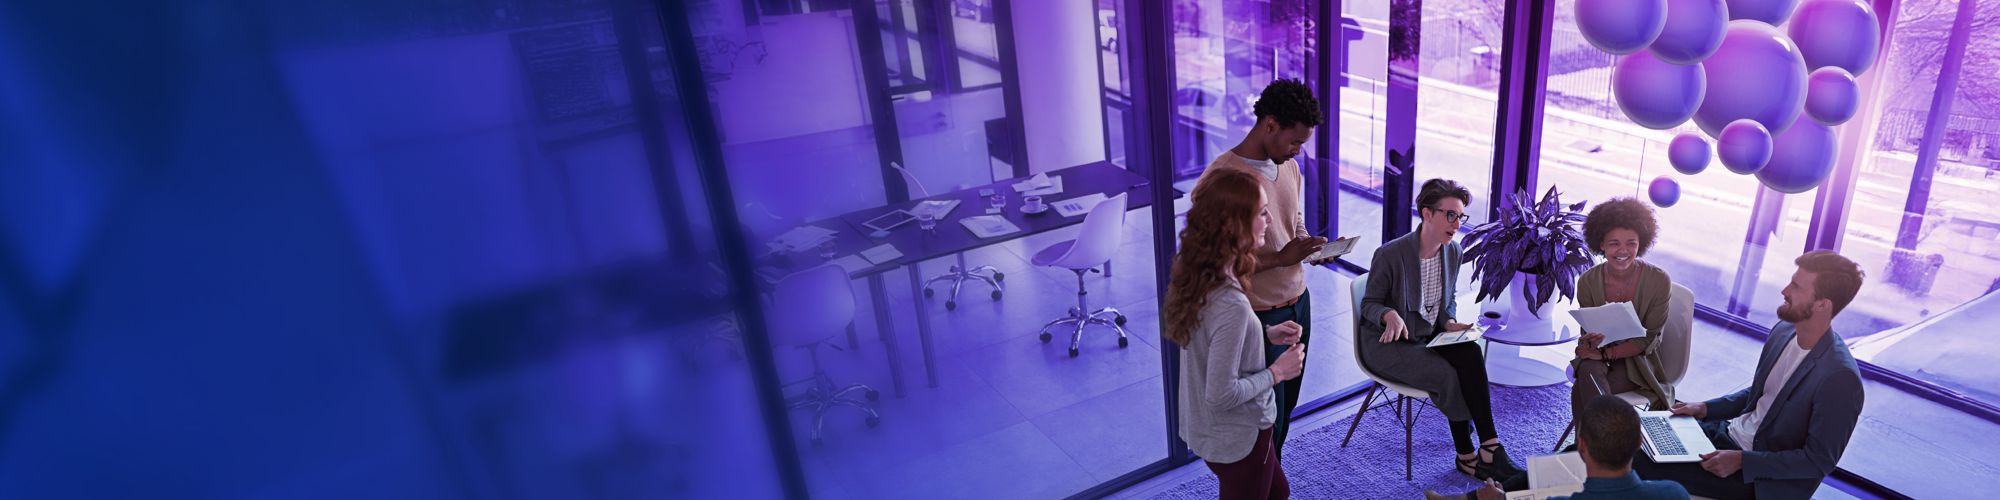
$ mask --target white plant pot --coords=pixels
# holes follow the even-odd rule
[[[1553,339],[1557,336],[1554,331],[1556,323],[1553,317],[1557,303],[1563,301],[1560,297],[1560,291],[1556,292],[1557,297],[1547,301],[1538,308],[1531,308],[1521,292],[1535,286],[1535,276],[1517,272],[1509,286],[1504,292],[1509,298],[1510,309],[1506,317],[1506,328],[1511,336],[1522,339],[1545,338]]]

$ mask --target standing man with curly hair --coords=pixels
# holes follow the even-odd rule
[[[1283,79],[1274,81],[1263,90],[1253,110],[1258,121],[1238,145],[1213,160],[1194,189],[1193,199],[1202,199],[1199,193],[1218,172],[1239,171],[1252,172],[1264,191],[1271,222],[1264,230],[1262,244],[1254,250],[1256,264],[1246,294],[1259,321],[1268,327],[1294,322],[1302,331],[1298,344],[1309,343],[1312,334],[1310,306],[1305,279],[1305,260],[1328,242],[1325,238],[1311,236],[1306,230],[1303,207],[1303,174],[1294,159],[1322,120],[1319,103],[1305,84],[1297,80]],[[1273,428],[1273,447],[1281,455],[1292,413],[1298,402],[1302,376],[1276,386],[1277,418]],[[1289,345],[1273,345],[1266,340],[1266,364],[1279,359]]]

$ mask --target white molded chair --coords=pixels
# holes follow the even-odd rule
[[[1121,349],[1130,344],[1123,326],[1127,318],[1115,308],[1105,307],[1092,311],[1087,308],[1084,275],[1088,272],[1100,272],[1097,267],[1108,267],[1110,260],[1121,243],[1128,196],[1120,194],[1100,202],[1087,214],[1076,239],[1055,244],[1036,253],[1032,259],[1034,265],[1065,268],[1075,273],[1078,281],[1077,306],[1069,310],[1068,315],[1047,324],[1041,329],[1040,340],[1045,343],[1050,342],[1053,337],[1049,330],[1060,325],[1074,325],[1068,354],[1072,357],[1078,356],[1081,336],[1086,326],[1096,324],[1109,326],[1117,332]]]
[[[1387,380],[1372,371],[1362,360],[1360,343],[1377,340],[1361,338],[1363,320],[1359,311],[1366,291],[1368,275],[1362,274],[1354,278],[1351,289],[1350,314],[1354,319],[1354,340],[1356,344],[1353,349],[1355,365],[1376,384],[1369,388],[1362,404],[1356,414],[1348,432],[1342,443],[1343,448],[1347,446],[1361,419],[1369,410],[1386,406],[1391,408],[1399,424],[1405,432],[1406,480],[1413,479],[1412,433],[1418,416],[1417,411],[1423,406],[1432,406],[1425,391]],[[1382,395],[1382,403],[1371,405],[1378,394]]]
[[[782,278],[776,285],[772,294],[773,312],[770,316],[773,337],[779,344],[809,350],[813,370],[810,379],[794,383],[811,383],[807,390],[787,398],[789,409],[810,409],[813,413],[813,427],[809,442],[820,446],[823,422],[830,409],[843,406],[855,408],[865,414],[868,427],[874,427],[881,422],[873,402],[879,399],[879,392],[861,383],[838,387],[821,367],[817,356],[818,348],[824,346],[840,349],[834,341],[853,321],[856,307],[847,272],[837,265],[827,264],[801,271]],[[858,391],[866,401],[854,396]]]
[[[1678,283],[1672,283],[1667,321],[1662,328],[1662,344],[1659,348],[1665,379],[1661,382],[1670,387],[1674,387],[1685,378],[1691,355],[1694,300],[1691,290]],[[1648,407],[1651,403],[1646,396],[1636,391],[1627,391],[1613,395],[1636,407]],[[1556,441],[1555,450],[1560,450],[1575,426],[1573,419]]]

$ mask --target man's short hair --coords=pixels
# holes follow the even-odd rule
[[[1832,315],[1838,315],[1856,296],[1865,279],[1865,274],[1856,263],[1832,251],[1821,250],[1806,253],[1795,260],[1795,264],[1802,270],[1812,273],[1816,276],[1814,290],[1815,297],[1832,301]]]
[[[1577,417],[1577,431],[1581,447],[1588,452],[1589,459],[1601,467],[1616,469],[1629,466],[1639,449],[1641,440],[1638,414],[1632,405],[1614,396],[1600,395],[1588,401]]]
[[[1300,125],[1315,127],[1322,123],[1319,103],[1313,95],[1310,87],[1296,79],[1279,79],[1274,81],[1263,90],[1254,106],[1254,114],[1258,120],[1268,117],[1273,118],[1282,129]]]

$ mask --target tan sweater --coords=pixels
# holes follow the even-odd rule
[[[1225,169],[1231,169],[1249,172],[1259,181],[1266,193],[1268,209],[1273,218],[1264,235],[1265,244],[1258,249],[1258,253],[1274,253],[1294,239],[1308,234],[1305,227],[1302,200],[1303,180],[1296,160],[1279,164],[1277,178],[1274,182],[1246,160],[1229,151],[1225,151],[1208,166],[1195,188],[1196,193],[1202,189],[1211,173]],[[1254,310],[1259,311],[1286,304],[1303,295],[1306,289],[1304,266],[1293,262],[1251,275],[1251,288],[1245,291]]]

